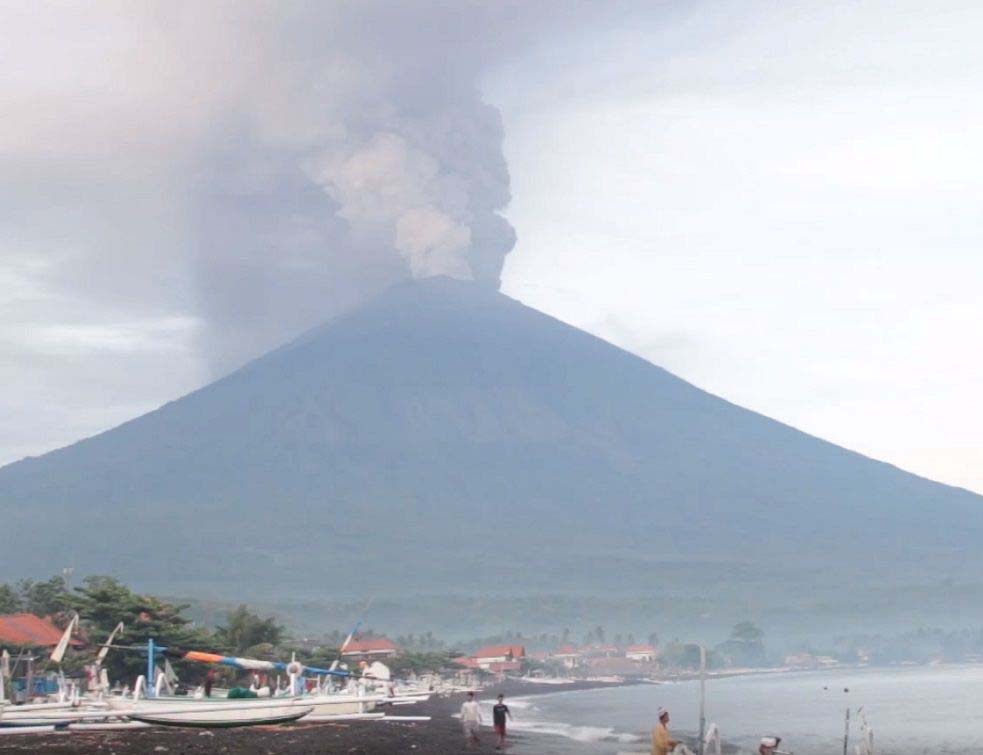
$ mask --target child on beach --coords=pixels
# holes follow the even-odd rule
[[[496,749],[503,749],[505,745],[506,735],[506,720],[512,720],[512,715],[507,705],[504,704],[504,694],[499,694],[497,698],[497,703],[493,708],[493,725],[498,738],[497,742]]]
[[[473,692],[468,692],[466,701],[462,704],[460,713],[461,717],[463,731],[469,746],[473,746],[479,743],[478,732],[482,720],[481,713]]]

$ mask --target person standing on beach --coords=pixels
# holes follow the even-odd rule
[[[460,713],[461,717],[463,731],[470,747],[479,743],[478,732],[482,721],[481,714],[478,704],[475,698],[474,692],[468,692],[466,701],[462,704]]]
[[[678,742],[672,739],[668,730],[669,718],[669,712],[660,708],[659,715],[659,721],[652,733],[652,742],[651,755],[669,755],[677,746]]]
[[[497,698],[497,704],[493,706],[493,721],[494,729],[498,738],[497,742],[496,749],[503,749],[505,745],[506,735],[506,720],[512,720],[512,715],[508,706],[504,704],[504,694],[499,694]]]

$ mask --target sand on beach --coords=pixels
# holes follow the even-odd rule
[[[176,753],[191,755],[222,753],[257,755],[324,753],[345,753],[351,755],[390,755],[404,753],[435,755],[495,754],[495,737],[490,725],[482,728],[480,745],[467,747],[459,720],[453,716],[459,711],[464,694],[447,697],[439,697],[411,706],[401,706],[390,714],[394,716],[432,716],[430,721],[371,720],[210,730],[159,727],[130,731],[62,732],[0,736],[0,753],[32,753],[86,755],[93,753],[120,755],[143,755],[147,753]],[[572,755],[589,752],[582,744],[559,738],[515,732],[509,735],[508,751],[530,755]],[[480,699],[491,700],[500,692],[509,697],[554,693],[559,690],[588,689],[613,685],[578,681],[560,688],[556,685],[508,681],[500,685],[490,687],[479,694]]]

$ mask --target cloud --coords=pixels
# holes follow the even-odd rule
[[[498,286],[502,264],[516,237],[500,213],[510,198],[499,113],[481,100],[477,77],[496,52],[495,36],[477,22],[489,12],[477,6],[421,2],[408,9],[385,3],[103,3],[85,8],[27,3],[4,6],[0,27],[4,93],[0,111],[0,196],[12,198],[0,215],[0,254],[50,262],[51,273],[38,279],[49,297],[76,297],[82,318],[103,321],[109,309],[148,318],[189,317],[199,321],[197,349],[218,374],[404,277],[449,274]],[[492,20],[507,27],[515,6],[503,5]]]
[[[630,3],[502,2],[318,2],[105,0],[83,5],[10,1],[0,10],[0,338],[8,396],[21,395],[39,410],[30,429],[12,398],[0,403],[0,424],[14,429],[0,461],[105,428],[137,409],[150,408],[232,368],[404,278],[442,274],[467,277],[496,288],[517,234],[501,214],[510,202],[510,178],[502,149],[504,131],[499,111],[481,97],[483,77],[502,62],[549,39],[648,11]],[[104,386],[94,376],[113,369]]]

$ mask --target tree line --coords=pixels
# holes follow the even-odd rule
[[[42,581],[26,579],[13,584],[0,584],[0,614],[24,612],[50,618],[58,627],[65,627],[76,612],[80,618],[80,635],[85,641],[85,646],[66,655],[62,668],[69,674],[79,672],[85,664],[90,663],[118,623],[124,623],[124,633],[117,637],[104,663],[111,679],[128,682],[146,670],[146,655],[137,651],[152,638],[160,646],[270,660],[288,659],[294,655],[305,665],[325,667],[338,660],[345,635],[336,630],[327,634],[316,643],[296,641],[273,616],[261,617],[243,604],[227,612],[224,623],[214,628],[198,625],[184,614],[191,605],[175,603],[153,595],[137,593],[115,578],[104,576],[88,576],[77,586],[71,589],[62,575]],[[460,653],[429,632],[399,638],[405,651],[389,662],[397,674],[454,669],[452,658]],[[181,679],[192,681],[202,678],[206,670],[202,665],[175,661]],[[224,667],[219,672],[232,678],[237,674],[235,669]],[[372,630],[366,630],[361,636],[373,636]]]
[[[76,612],[80,618],[80,634],[86,646],[68,654],[62,666],[69,672],[77,671],[92,659],[118,623],[124,623],[124,632],[113,642],[122,648],[110,651],[104,664],[112,679],[129,680],[146,670],[146,657],[134,650],[152,638],[161,646],[185,649],[205,649],[225,654],[267,656],[284,643],[287,631],[272,617],[259,617],[243,605],[228,613],[224,624],[215,628],[199,627],[183,614],[189,606],[170,602],[156,596],[137,593],[113,577],[87,576],[80,585],[70,589],[62,575],[44,581],[22,580],[14,584],[0,584],[0,614],[26,612],[51,619],[57,626],[65,627]],[[193,678],[204,672],[188,663],[185,670]]]

